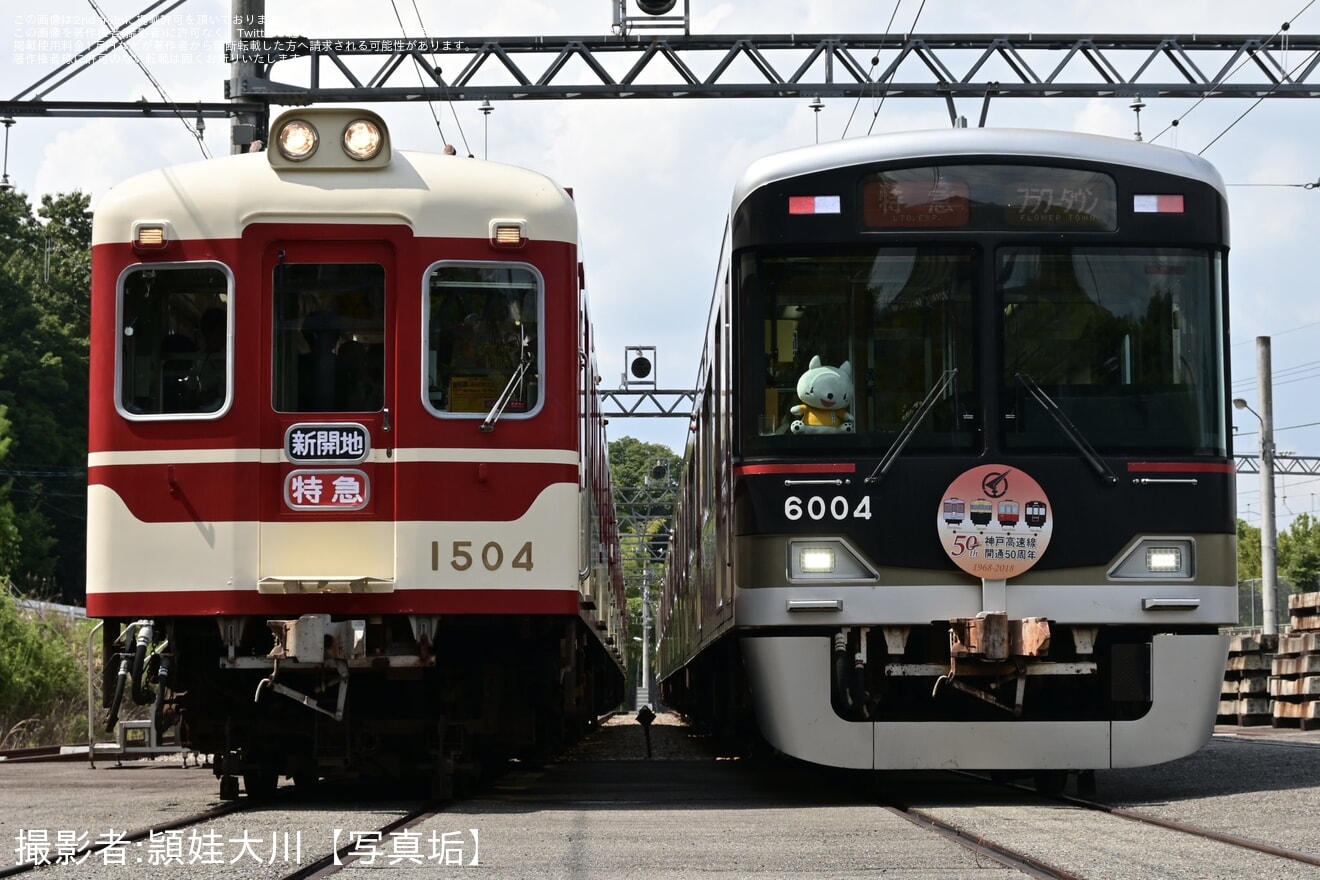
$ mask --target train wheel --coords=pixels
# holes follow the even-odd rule
[[[278,787],[278,774],[273,768],[264,765],[258,769],[247,771],[243,775],[244,790],[251,799],[263,799],[271,797]]]

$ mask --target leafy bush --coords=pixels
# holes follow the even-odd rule
[[[85,741],[87,728],[85,646],[88,623],[53,614],[37,613],[21,608],[8,589],[0,589],[0,747],[17,748]]]

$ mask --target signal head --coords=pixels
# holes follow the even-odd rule
[[[676,0],[636,0],[637,5],[641,11],[648,15],[658,16],[666,14],[672,10],[676,4]]]

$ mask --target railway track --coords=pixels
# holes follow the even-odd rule
[[[961,778],[1002,790],[1023,810],[1039,810],[1038,804],[1073,810],[1169,831],[1178,838],[1197,842],[1194,847],[1202,858],[1222,864],[1234,864],[1239,860],[1228,854],[1236,851],[1256,854],[1275,860],[1268,876],[1283,877],[1289,868],[1302,872],[1296,876],[1310,876],[1309,868],[1320,867],[1320,855],[1147,814],[1137,810],[1116,807],[1081,797],[1041,795],[1034,789],[1011,783],[995,782],[977,774],[955,773]],[[1070,866],[1073,856],[1053,857],[1037,845],[1040,839],[1022,832],[1022,825],[1037,821],[1025,814],[1016,818],[1006,815],[988,832],[982,823],[960,822],[949,817],[951,810],[919,808],[904,804],[886,803],[881,807],[976,854],[1033,877],[1054,880],[1084,880],[1097,876],[1143,876],[1138,873],[1117,875],[1096,873]],[[1208,877],[1217,875],[1189,871],[1180,846],[1166,844],[1160,848],[1167,856],[1165,865],[1153,846],[1143,858],[1150,877],[1190,876]],[[1114,839],[1120,831],[1106,832],[1102,823],[1087,823],[1086,839],[1097,849],[1104,847],[1101,841]],[[1225,876],[1252,876],[1237,872]],[[1084,823],[1070,822],[1075,829]],[[1026,846],[1013,840],[1027,840]],[[980,800],[972,793],[971,802]]]
[[[81,754],[74,750],[77,747],[53,746],[37,747],[0,750],[0,762],[42,762],[80,760],[86,760],[87,756],[85,746]]]
[[[418,867],[435,863],[444,864],[449,852],[457,852],[458,863],[473,866],[479,864],[479,837],[473,840],[474,848],[469,854],[462,851],[446,850],[446,845],[458,842],[442,835],[425,838],[423,834],[411,832],[420,824],[436,818],[444,811],[443,807],[427,806],[413,810],[402,817],[373,830],[349,836],[348,843],[283,876],[280,880],[315,880],[336,875],[355,863],[362,862],[364,867],[375,865],[378,859],[384,865],[405,865]]]
[[[943,876],[969,876],[988,867],[1015,872],[1004,876],[1090,880],[1192,877],[1214,880],[1258,876],[1291,880],[1318,876],[1320,845],[1303,831],[1296,847],[1273,823],[1274,816],[1260,816],[1261,838],[1236,833],[1222,778],[1262,757],[1278,767],[1310,766],[1308,753],[1257,743],[1213,744],[1182,791],[1157,767],[1148,772],[1106,771],[1099,780],[1100,799],[1042,795],[1030,788],[952,772],[862,774],[834,771],[781,758],[749,758],[719,753],[708,740],[664,715],[650,729],[652,758],[647,759],[645,733],[631,716],[611,720],[556,761],[543,766],[516,765],[466,798],[439,803],[347,786],[321,785],[313,797],[287,786],[269,800],[241,800],[126,835],[116,845],[158,876],[225,877],[237,870],[275,880],[333,877],[348,868],[427,869],[479,866],[488,880],[536,875],[631,878],[661,866],[663,876],[678,876],[702,866],[740,876],[820,872],[846,877],[882,868]],[[113,848],[100,843],[73,852],[75,864],[54,866],[61,877],[105,877]],[[1258,796],[1277,806],[1289,795],[1270,775],[1251,772],[1227,794]],[[1303,800],[1320,789],[1320,770],[1297,779],[1295,787]],[[216,858],[199,860],[191,841],[217,841]],[[176,840],[175,865],[158,864],[168,839]],[[29,864],[0,870],[0,877],[47,869]],[[156,776],[148,767],[122,771],[124,778]],[[1205,815],[1205,823],[1178,820]]]
[[[0,869],[0,878],[23,874],[39,869],[81,864],[110,850],[121,850],[163,835],[197,827],[213,821],[252,808],[252,803],[245,802],[226,802],[211,809],[179,819],[148,827],[125,831],[121,834],[110,834],[92,843],[80,844],[45,840],[45,849],[39,840],[20,840],[20,851],[25,845],[32,858],[19,859],[19,863]]]
[[[0,869],[1,878],[55,869],[62,878],[124,867],[177,873],[200,877],[234,871],[234,865],[293,880],[329,876],[356,862],[412,862],[404,856],[417,855],[417,865],[444,855],[456,842],[439,836],[434,849],[419,835],[411,836],[416,848],[400,847],[410,828],[441,813],[447,805],[438,803],[403,802],[377,789],[327,784],[310,795],[306,790],[284,787],[271,797],[220,802],[217,806],[169,821],[122,832],[102,833],[99,839],[82,845],[62,844],[46,835],[18,839],[22,862]]]

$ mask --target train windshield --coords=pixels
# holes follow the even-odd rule
[[[503,413],[511,418],[529,414],[539,403],[541,281],[530,266],[446,263],[438,265],[430,272],[424,313],[427,329],[427,403],[436,414],[487,415],[508,390]]]
[[[385,267],[372,263],[321,264],[282,264],[276,267],[273,291],[274,313],[274,408],[281,412],[379,412],[384,404],[385,328]]]
[[[1218,366],[1222,362],[1221,257],[1205,248],[1001,247],[996,254],[996,289],[1002,322],[1002,442],[1008,450],[1067,450],[1073,445],[1029,388],[1036,384],[1097,451],[1226,455],[1223,401],[1226,397]]]
[[[217,264],[194,263],[137,267],[125,273],[121,283],[119,365],[119,405],[126,416],[213,417],[222,412],[230,395],[231,382],[229,324],[232,279],[227,269]]]
[[[976,396],[978,343],[974,306],[979,248],[969,247],[897,247],[851,246],[796,254],[745,252],[739,261],[740,295],[747,317],[745,346],[763,351],[763,359],[749,357],[742,402],[743,434],[748,451],[808,448],[872,447],[889,443],[905,428],[928,395],[934,394],[930,410],[917,423],[907,449],[966,449],[979,442]],[[837,385],[847,386],[848,399],[833,396]]]
[[[740,434],[748,454],[796,450],[886,449],[910,426],[905,451],[978,451],[988,445],[1007,450],[1076,454],[1079,435],[1100,454],[1226,455],[1223,378],[1222,254],[1210,248],[1002,246],[995,249],[967,246],[888,247],[858,246],[744,251],[737,260],[744,347],[761,355],[743,360]],[[986,376],[980,365],[997,368]]]

